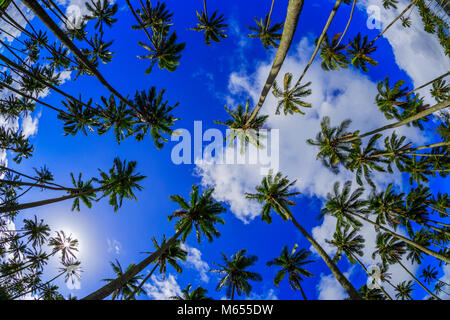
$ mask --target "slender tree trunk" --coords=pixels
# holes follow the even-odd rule
[[[314,51],[311,57],[302,74],[296,83],[292,90],[293,91],[299,86],[302,80],[312,63],[314,59],[317,54],[325,36],[326,36],[328,30],[335,15],[338,10],[342,0],[337,0],[329,16],[325,26],[321,34],[317,43]]]
[[[277,76],[286,57],[288,51],[292,42],[298,22],[300,14],[303,8],[304,0],[289,0],[288,8],[281,39],[276,55],[264,87],[263,87],[259,101],[257,105],[254,109],[246,123],[248,124],[257,116]]]
[[[444,146],[449,146],[450,142],[440,142],[438,143],[430,144],[414,148],[409,148],[398,152],[397,155],[404,154],[412,155],[411,154],[411,152],[432,148]],[[388,156],[395,155],[393,152],[389,152],[385,153],[381,153],[371,156],[371,158],[375,158]],[[427,156],[433,156],[435,155],[429,154],[424,154]]]
[[[266,27],[266,31],[268,30],[271,22],[271,18],[274,6],[275,0],[272,0],[271,6],[268,17],[268,22]]]
[[[104,299],[110,295],[113,291],[119,289],[127,283],[131,279],[138,274],[143,270],[150,264],[160,257],[177,239],[184,231],[185,229],[184,227],[176,232],[174,236],[161,246],[161,248],[150,255],[138,264],[118,278],[85,297],[83,300],[100,300]]]
[[[351,299],[356,300],[362,300],[362,299],[358,292],[344,275],[333,262],[325,251],[315,240],[296,220],[292,215],[291,219],[293,223],[305,237],[313,246],[317,251],[331,271],[335,277],[337,281],[341,284],[344,289],[349,295]]]
[[[433,113],[446,108],[450,105],[450,98],[444,101],[422,111],[416,114],[401,121],[391,124],[382,127],[364,134],[342,139],[343,142],[350,142],[368,136],[372,135],[385,130],[396,128],[422,118]]]
[[[15,181],[0,179],[0,185],[3,184],[21,186],[26,186],[43,188],[52,190],[61,191],[69,191],[71,192],[79,190],[80,189],[68,188],[54,187],[43,184],[36,183],[32,183],[20,181]]]
[[[434,294],[424,285],[404,266],[399,259],[396,259],[397,261],[406,272],[422,287],[425,291],[438,300],[442,300]]]
[[[206,16],[208,16],[207,9],[206,0],[203,0],[204,10]]]
[[[416,91],[421,89],[435,82],[436,81],[446,77],[449,75],[450,75],[450,72],[448,72],[444,74],[422,85],[404,94],[403,96],[406,96],[411,94]]]
[[[299,281],[299,287],[304,300],[308,300],[300,283]]]
[[[34,291],[36,289],[30,289],[30,290],[24,293],[22,293],[11,298],[11,300],[14,300],[18,298],[28,294]],[[62,272],[53,278],[42,285],[42,287],[46,287],[44,286],[52,282],[61,276],[65,273],[65,272],[66,271]]]
[[[348,29],[353,17],[355,6],[356,8],[356,4],[357,0],[354,0],[353,3],[349,19],[348,20],[347,24],[336,45],[334,48],[337,48],[345,35]]]
[[[157,263],[148,275],[143,279],[139,285],[126,300],[131,300],[142,287],[148,280],[153,274],[157,267],[158,267],[159,263]]]
[[[356,256],[356,255],[350,253],[351,255],[358,263],[364,270],[369,277],[373,276],[368,272],[368,271],[364,265]],[[379,285],[377,286],[389,300],[393,300],[391,296],[387,293],[381,284],[377,284]]]
[[[446,263],[450,263],[450,259],[438,253],[420,245],[413,241],[396,233],[385,227],[379,224],[356,213],[352,213],[352,215],[353,215],[364,221],[369,223],[386,232],[387,232],[398,239],[401,240],[418,249],[425,253],[445,262]]]
[[[235,286],[234,282],[232,286],[232,290],[231,299],[229,300],[234,300]]]

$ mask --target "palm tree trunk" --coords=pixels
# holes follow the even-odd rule
[[[234,282],[232,286],[232,290],[231,299],[229,300],[234,300],[235,289],[235,285]]]
[[[448,72],[444,74],[422,85],[404,94],[403,96],[406,96],[411,94],[416,91],[421,89],[435,82],[436,81],[446,77],[446,76],[450,75],[450,72]]]
[[[382,127],[364,134],[355,136],[351,136],[348,138],[342,139],[343,142],[350,142],[368,136],[372,135],[385,130],[396,128],[422,118],[433,113],[446,108],[450,105],[450,98],[444,101],[422,111],[416,114],[401,121],[391,124]]]
[[[333,262],[326,252],[304,228],[297,222],[295,218],[291,214],[291,219],[293,223],[305,237],[313,246],[322,258],[333,274],[338,281],[349,295],[351,299],[356,300],[362,300],[360,295],[350,282],[338,268]]]
[[[337,48],[345,35],[348,29],[353,17],[355,6],[356,8],[356,4],[357,0],[354,0],[353,3],[349,19],[348,20],[347,24],[336,45],[334,48]]]
[[[271,22],[271,18],[274,6],[275,0],[272,0],[271,6],[268,17],[268,22],[266,27],[266,31],[268,30]]]
[[[418,1],[416,0],[412,1],[411,2],[403,11],[402,11],[400,15],[395,18],[395,19],[391,21],[389,25],[384,28],[384,29],[374,40],[373,39],[369,45],[369,47],[379,38],[398,20],[399,19]]]
[[[434,148],[444,146],[449,146],[450,142],[440,142],[438,143],[430,144],[414,148],[410,148],[403,150],[399,151],[396,155],[404,154],[412,155],[411,152],[417,151],[425,149]],[[388,153],[381,153],[371,156],[371,158],[375,158],[393,155],[395,154],[391,152],[386,152]],[[436,155],[429,154],[425,154],[425,156],[434,156]]]
[[[422,287],[425,291],[438,300],[442,300],[434,294],[424,285],[404,266],[399,259],[396,259],[397,261],[406,272]]]
[[[61,276],[66,272],[64,271],[62,272],[53,278],[42,285],[42,287],[44,287],[48,284],[52,282]],[[28,294],[34,291],[34,289],[30,289],[30,290],[15,296],[10,299],[13,300]]]
[[[369,277],[371,277],[371,275],[368,271],[364,265],[354,254],[350,253],[350,254],[358,263],[364,270]],[[389,300],[393,300],[391,296],[387,293],[381,284],[377,284],[379,285],[377,286]]]
[[[94,189],[87,190],[79,193],[68,195],[56,198],[54,198],[43,200],[21,204],[5,207],[0,208],[0,213],[5,213],[14,210],[18,210],[16,211],[42,206],[63,201],[77,197],[78,197],[99,191],[103,190],[106,186],[103,186],[98,188]]]
[[[20,181],[16,181],[6,180],[0,179],[0,185],[3,184],[19,186],[26,186],[43,188],[53,190],[59,191],[63,190],[65,191],[69,191],[74,192],[72,191],[76,191],[79,189],[69,188],[54,187],[43,184],[36,183],[32,183]],[[0,204],[1,205],[3,205],[3,203]]]
[[[166,243],[162,245],[160,249],[156,251],[118,278],[102,287],[94,292],[83,298],[83,300],[100,300],[104,299],[110,295],[113,291],[119,289],[123,286],[132,278],[138,274],[143,270],[150,264],[160,257],[177,239],[184,231],[187,228],[185,227],[176,232],[174,236],[167,241]]]
[[[298,22],[299,16],[303,8],[304,0],[289,0],[288,8],[281,39],[276,55],[269,74],[265,84],[262,90],[260,98],[258,103],[247,121],[247,125],[256,117],[262,107],[267,96],[277,76],[286,57],[288,51],[292,42]]]
[[[398,239],[403,241],[412,246],[420,250],[425,253],[445,262],[446,263],[450,263],[450,259],[438,253],[418,244],[415,242],[407,238],[402,236],[379,224],[356,213],[352,213],[352,216],[353,215],[364,221],[369,223],[386,232],[387,232]]]
[[[159,263],[157,263],[148,275],[143,279],[139,285],[126,300],[131,300],[142,287],[148,280],[153,274],[157,267],[158,267]]]
[[[100,82],[100,83],[127,105],[131,107],[135,111],[137,116],[139,117],[139,114],[133,104],[125,98],[107,82],[103,75],[99,72],[95,66],[93,66],[83,53],[78,49],[59,27],[51,18],[36,0],[21,0],[51,31],[78,59],[78,60],[88,68]]]
[[[325,26],[321,34],[317,43],[314,51],[311,57],[302,74],[296,83],[292,90],[292,91],[296,89],[300,84],[307,71],[311,65],[316,55],[317,54],[322,43],[324,38],[325,37],[333,19],[342,1],[343,0],[337,0],[329,16]]]
[[[299,281],[299,287],[304,300],[308,300],[300,283]]]

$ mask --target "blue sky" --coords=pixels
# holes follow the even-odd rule
[[[86,176],[97,176],[97,169],[109,170],[115,157],[138,162],[138,171],[148,177],[141,183],[145,190],[137,193],[138,201],[126,201],[117,213],[104,201],[94,204],[92,209],[82,208],[80,212],[71,212],[69,201],[22,212],[17,221],[34,214],[45,219],[54,229],[67,229],[79,237],[81,248],[80,257],[83,269],[81,289],[69,291],[61,281],[62,292],[82,297],[103,285],[101,279],[113,276],[109,262],[118,259],[124,268],[129,264],[138,262],[146,256],[141,251],[152,251],[151,237],[156,236],[160,241],[163,233],[170,237],[174,232],[173,223],[167,223],[167,216],[178,207],[168,199],[169,195],[180,194],[187,197],[192,184],[205,184],[207,174],[196,171],[196,165],[174,165],[171,160],[171,150],[175,143],[169,142],[159,152],[148,137],[139,143],[130,137],[118,146],[111,132],[100,137],[95,134],[71,136],[63,136],[62,124],[53,111],[38,107],[34,115],[40,114],[38,132],[31,139],[35,147],[34,156],[18,166],[9,161],[11,167],[27,172],[45,164],[52,170],[58,183],[70,185],[70,172],[82,172]],[[196,24],[195,10],[202,9],[202,1],[166,1],[169,9],[174,12],[174,27],[180,40],[187,44],[176,72],[170,73],[155,67],[150,75],[143,74],[149,62],[135,57],[146,53],[136,42],[146,40],[143,32],[131,30],[130,25],[135,23],[124,2],[119,0],[118,22],[105,32],[106,39],[114,39],[113,49],[116,53],[112,62],[99,68],[103,75],[123,94],[133,96],[136,90],[145,90],[153,86],[166,89],[165,97],[171,104],[180,103],[174,112],[180,119],[175,126],[193,131],[194,121],[202,121],[204,128],[221,128],[213,121],[228,119],[223,105],[233,102],[243,103],[255,92],[260,93],[258,77],[274,57],[275,50],[266,51],[258,40],[247,38],[247,25],[254,25],[254,16],[261,18],[269,9],[270,1],[208,1],[209,12],[219,8],[229,23],[228,38],[219,44],[205,45],[202,34],[187,30]],[[271,225],[261,221],[259,217],[252,219],[230,209],[223,215],[227,225],[217,227],[223,235],[210,244],[206,240],[199,246],[191,236],[186,244],[200,250],[202,263],[197,260],[197,269],[191,264],[185,264],[180,276],[170,266],[164,288],[176,291],[176,284],[182,289],[189,283],[207,288],[209,295],[216,299],[222,298],[226,293],[216,292],[217,276],[207,272],[208,282],[201,279],[201,271],[214,267],[213,262],[221,262],[221,252],[230,255],[244,248],[260,258],[253,270],[260,273],[264,280],[253,284],[253,298],[301,299],[300,293],[292,291],[285,280],[277,289],[272,283],[276,270],[265,266],[266,262],[279,255],[284,244],[291,247],[297,242],[302,249],[311,247],[291,224],[275,216]],[[404,79],[411,88],[432,78],[425,75],[418,79],[416,69],[406,63],[395,39],[380,38],[377,42],[378,49],[372,57],[380,63],[366,74],[353,70],[341,73],[343,80],[372,84],[382,80],[389,74],[392,80]],[[291,66],[305,66],[304,60],[309,59],[307,42],[311,43],[321,32],[334,1],[306,1],[289,55]],[[298,197],[293,213],[310,232],[315,227],[317,236],[327,229],[317,217],[323,202],[323,189],[331,191],[332,181],[310,183],[316,187],[308,187],[309,181],[293,175],[305,185],[297,187],[304,195]],[[332,292],[335,284],[328,281],[329,271],[315,254],[316,262],[308,266],[315,276],[304,281],[303,286],[308,298],[340,297],[340,293],[327,292],[322,286],[328,286]],[[95,78],[83,77],[74,82],[68,81],[62,86],[63,90],[99,101],[101,95],[109,95]],[[373,39],[379,31],[366,28],[367,17],[363,6],[358,9],[344,42],[359,31]],[[349,272],[351,281],[358,288],[367,281],[359,266],[351,267],[344,259],[338,264],[342,271]],[[346,24],[350,7],[343,5],[332,24],[330,34],[341,32]],[[287,1],[276,1],[273,18],[276,23],[284,20]],[[365,100],[355,93],[355,105],[370,105],[371,113],[376,114],[373,95]],[[417,142],[432,141],[433,137],[412,129],[405,129]],[[431,183],[432,190],[448,191],[449,182],[437,179]],[[281,157],[281,168],[289,173],[294,166],[290,159]],[[313,103],[311,122],[316,122],[326,109],[316,109]],[[44,101],[58,105],[61,98],[51,93]],[[394,179],[400,189],[407,188],[405,179],[397,175]],[[251,85],[248,91],[243,90],[242,81],[238,83],[231,80],[233,75]],[[329,79],[331,91],[336,80],[326,75],[321,81],[326,85]],[[430,47],[428,55],[441,59],[441,54]],[[298,132],[290,130],[280,133],[294,138]],[[23,200],[39,199],[42,194],[34,193]],[[151,292],[161,291],[161,286],[153,282]],[[303,68],[287,70],[297,77]],[[414,296],[421,298],[426,294],[418,288]],[[414,47],[402,49],[410,51],[410,58],[414,59]],[[318,73],[317,65],[313,65],[310,73]],[[311,131],[305,135],[312,138],[318,131]],[[110,243],[118,244],[119,250],[111,249]],[[383,178],[378,183],[385,186],[388,180]],[[140,299],[148,299],[156,296],[141,295]],[[304,121],[297,114],[292,121]],[[342,95],[352,96],[354,92],[346,91]],[[227,205],[232,205],[234,199],[226,199]],[[309,170],[327,170],[316,166]],[[305,152],[302,157],[316,157]],[[52,269],[48,268],[48,277],[52,276]],[[425,40],[435,43],[431,36]],[[353,117],[347,112],[343,117]],[[309,164],[297,163],[301,167]]]

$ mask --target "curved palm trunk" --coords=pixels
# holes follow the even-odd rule
[[[161,246],[161,248],[150,255],[138,264],[118,278],[85,297],[83,300],[100,300],[104,299],[110,295],[111,293],[125,285],[128,281],[146,268],[150,264],[161,256],[177,239],[184,231],[186,228],[184,227],[176,232],[174,236]]]
[[[22,0],[23,3],[33,12],[62,43],[64,45],[78,58],[80,62],[84,64],[94,75],[100,82],[100,83],[127,105],[131,107],[137,114],[138,118],[139,115],[132,103],[125,98],[106,81],[102,74],[98,71],[96,67],[92,65],[86,57],[73,43],[65,34],[40,5],[36,0]]]
[[[433,113],[446,108],[450,105],[450,98],[444,101],[422,111],[416,114],[401,121],[391,124],[382,127],[364,134],[355,136],[352,136],[348,138],[340,139],[344,142],[350,142],[368,136],[372,135],[385,130],[396,128],[422,118]]]
[[[298,22],[299,16],[303,8],[304,0],[289,0],[288,8],[281,39],[276,55],[269,74],[265,84],[262,90],[261,95],[259,101],[257,105],[254,109],[247,121],[247,124],[251,122],[257,115],[262,107],[267,96],[277,76],[286,57],[288,51],[292,42]]]
[[[396,259],[397,261],[406,272],[422,287],[425,291],[438,300],[442,300],[434,294],[424,285],[404,266],[399,259]]]
[[[293,223],[311,244],[312,244],[331,271],[335,277],[349,295],[352,300],[362,300],[360,295],[350,282],[338,268],[333,262],[326,252],[304,228],[297,222],[295,218],[291,214],[291,219]]]
[[[415,242],[407,238],[402,236],[379,224],[356,213],[352,213],[352,216],[353,215],[364,221],[369,223],[386,232],[387,232],[398,239],[403,241],[416,248],[427,254],[432,256],[446,263],[450,263],[450,258],[444,256],[436,252],[418,244]]]
[[[323,40],[326,35],[328,30],[335,15],[342,1],[343,0],[337,0],[331,12],[324,28],[321,34],[317,43],[314,51],[311,57],[302,74],[296,83],[292,90],[292,91],[296,89],[300,84],[302,80],[312,63],[319,50],[321,44],[322,44]]]
[[[148,280],[153,274],[157,267],[158,267],[159,263],[157,265],[156,263],[154,267],[151,271],[141,282],[139,285],[126,300],[131,300],[142,287]]]
[[[353,3],[349,19],[348,20],[347,24],[336,45],[334,48],[337,48],[345,35],[348,29],[353,17],[355,6],[356,8],[356,4],[357,0],[354,0]]]
[[[371,277],[371,275],[368,271],[364,265],[356,256],[356,255],[350,253],[351,255],[358,263],[364,270],[369,277]],[[381,284],[378,286],[383,293],[389,300],[393,300],[391,296],[387,293]]]
[[[448,72],[444,74],[422,85],[404,94],[402,97],[405,96],[409,95],[416,91],[421,89],[433,83],[438,80],[442,79],[450,75],[450,72]]]
[[[299,287],[304,300],[308,300],[300,283],[299,282]]]

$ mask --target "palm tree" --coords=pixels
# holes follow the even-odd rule
[[[118,289],[113,292],[112,296],[112,300],[115,300],[117,298],[126,299],[130,298],[135,300],[133,292],[137,291],[139,295],[144,292],[141,288],[138,288],[138,282],[142,279],[142,275],[138,275],[131,278],[125,285]],[[116,277],[112,279],[103,279],[103,281],[110,283],[119,277],[123,276],[124,272],[118,260],[116,258],[116,264],[110,261],[110,264],[114,272]],[[136,266],[134,264],[130,264],[126,269],[125,272],[127,272]]]
[[[176,240],[163,252],[155,262],[156,262],[154,267],[148,275],[144,278],[136,289],[132,293],[127,300],[132,299],[153,274],[159,265],[159,273],[163,275],[163,279],[165,279],[167,264],[170,264],[178,273],[182,273],[182,267],[178,264],[177,260],[185,261],[187,256],[187,251],[181,248],[181,240]],[[160,246],[154,236],[152,239],[153,243],[156,251],[160,250],[167,242],[165,234],[163,238],[161,245]],[[150,252],[146,252],[144,253],[151,254]]]
[[[363,251],[365,239],[362,236],[357,234],[357,230],[353,228],[351,232],[348,232],[351,226],[347,225],[337,229],[333,236],[332,240],[325,239],[326,242],[336,247],[337,251],[333,259],[336,264],[341,258],[344,252],[347,258],[351,264],[358,263],[363,269],[367,274],[370,278],[372,276],[367,269],[363,263],[357,258],[358,254],[361,258],[364,254]],[[389,295],[380,284],[378,290],[377,288],[374,292],[366,290],[369,288],[365,287],[363,290],[359,290],[362,296],[367,300],[367,294],[378,293],[380,290],[388,299],[393,300]]]
[[[206,296],[207,290],[200,286],[199,286],[195,289],[191,291],[192,286],[193,285],[189,284],[186,288],[182,290],[182,296],[178,296],[180,295],[170,297],[170,299],[177,300],[193,300],[197,301],[202,300],[211,300],[213,299]]]
[[[322,59],[321,65],[322,69],[328,71],[333,70],[337,70],[340,68],[348,68],[349,61],[345,55],[342,51],[348,47],[338,43],[338,39],[341,34],[336,34],[330,41],[326,33],[320,46],[320,56]],[[316,46],[318,42],[318,39],[316,39]]]
[[[351,48],[347,49],[347,52],[351,57],[350,63],[358,69],[362,69],[364,72],[368,72],[367,64],[375,66],[379,63],[372,59],[369,55],[375,51],[377,47],[373,47],[373,42],[368,42],[368,38],[366,35],[362,40],[360,32],[351,42]]]
[[[301,285],[301,281],[303,281],[303,277],[311,277],[314,275],[302,266],[315,261],[311,260],[307,260],[311,253],[311,252],[305,249],[302,249],[297,252],[298,244],[295,244],[290,253],[288,247],[284,246],[281,253],[278,257],[271,261],[267,262],[267,266],[273,266],[273,265],[283,268],[278,271],[274,279],[274,284],[278,287],[279,283],[283,280],[286,274],[288,274],[288,280],[292,290],[296,291],[297,289],[300,290],[304,300],[307,300],[306,296]]]
[[[337,229],[342,225],[349,225],[358,230],[362,225],[362,221],[366,222],[398,239],[411,246],[418,249],[427,254],[433,256],[438,259],[448,263],[450,259],[441,254],[429,249],[423,245],[394,232],[380,224],[365,217],[365,215],[370,212],[366,205],[366,201],[358,198],[364,193],[364,188],[358,188],[351,193],[351,180],[344,183],[342,190],[342,194],[339,190],[340,185],[339,181],[334,184],[333,193],[327,193],[327,202],[321,212],[320,216],[321,218],[327,214],[333,216],[337,219]]]
[[[248,123],[252,123],[257,116],[276,78],[286,57],[294,36],[300,14],[303,8],[304,0],[289,0],[286,18],[284,24],[283,32],[277,52],[273,63],[267,79],[261,93],[258,103],[247,120]]]
[[[175,224],[176,234],[165,243],[161,245],[160,249],[154,252],[122,276],[85,297],[84,300],[93,300],[104,299],[116,290],[121,288],[130,279],[144,270],[149,265],[159,258],[181,235],[183,243],[191,232],[195,227],[198,243],[203,235],[210,241],[215,237],[220,237],[220,232],[216,229],[215,224],[219,223],[224,224],[224,220],[218,216],[227,210],[221,203],[215,201],[212,196],[214,189],[207,189],[200,195],[198,186],[193,185],[190,195],[191,200],[188,202],[182,196],[178,195],[171,196],[170,199],[178,203],[181,208],[169,216],[169,221],[175,218],[181,219]]]
[[[430,89],[430,92],[433,97],[438,103],[446,100],[449,99],[450,95],[450,86],[446,84],[446,80],[440,79],[435,81],[432,85],[432,89]]]
[[[162,3],[158,2],[154,7],[149,0],[146,0],[143,4],[142,8],[135,10],[139,16],[140,20],[140,24],[136,26],[132,26],[132,28],[137,30],[151,28],[154,32],[165,35],[168,33],[169,29],[172,24],[172,18],[173,14],[166,10],[166,3]],[[129,0],[127,0],[128,5],[130,6]],[[132,9],[133,13],[135,11]]]
[[[397,107],[405,104],[407,102],[401,101],[397,101],[402,97],[404,97],[408,90],[408,88],[401,88],[405,82],[404,80],[400,80],[396,82],[393,88],[390,88],[389,80],[389,76],[387,76],[384,81],[379,82],[377,86],[378,93],[376,97],[376,103],[387,119],[399,119],[400,117]]]
[[[405,267],[401,261],[403,253],[406,253],[405,244],[404,242],[398,240],[390,234],[386,233],[378,233],[376,241],[376,249],[371,256],[374,258],[378,255],[380,256],[382,260],[390,264],[397,263],[427,292],[436,299],[441,300],[435,295],[424,285]]]
[[[402,300],[413,300],[411,296],[412,292],[414,289],[412,280],[408,280],[410,281],[404,281],[400,283],[395,286],[396,293],[395,297]]]
[[[207,45],[210,45],[210,41],[219,42],[224,38],[228,37],[225,32],[228,25],[224,23],[225,19],[224,20],[223,14],[219,16],[216,10],[209,18],[207,10],[206,1],[207,0],[203,0],[204,7],[204,11],[201,12],[195,11],[198,19],[197,27],[189,29],[198,32],[204,32],[204,40]]]
[[[367,285],[363,285],[358,291],[363,299],[366,300],[386,300],[385,295],[384,296],[381,289],[375,288],[369,289]]]
[[[87,21],[96,19],[97,21],[95,25],[95,29],[99,28],[99,32],[103,34],[103,23],[109,27],[118,20],[112,17],[117,13],[118,9],[118,4],[111,5],[110,1],[106,0],[94,2],[94,0],[91,0],[91,3],[86,2],[86,7],[89,13],[83,17]]]
[[[243,293],[248,296],[250,294],[252,287],[249,283],[249,280],[258,282],[262,281],[262,277],[257,273],[246,270],[247,269],[255,264],[258,259],[257,256],[251,255],[246,256],[247,252],[244,248],[232,256],[230,260],[228,258],[223,252],[222,256],[224,263],[223,265],[215,263],[220,269],[212,269],[211,272],[216,272],[225,276],[219,280],[219,283],[216,288],[217,292],[223,288],[226,288],[226,296],[233,301],[236,292],[239,296]]]
[[[311,94],[311,89],[305,89],[312,83],[309,82],[303,86],[291,89],[290,88],[293,74],[287,72],[284,77],[283,86],[284,91],[279,88],[275,80],[273,84],[273,89],[272,93],[276,98],[280,99],[277,106],[275,114],[280,114],[280,110],[283,109],[284,115],[297,113],[306,114],[298,107],[300,106],[306,108],[311,108],[311,104],[303,101],[301,99]]]
[[[250,27],[248,28],[256,34],[249,34],[248,37],[251,38],[260,38],[263,45],[266,50],[271,46],[278,49],[279,44],[278,42],[281,38],[281,33],[276,33],[283,28],[283,23],[277,23],[270,27],[272,14],[275,1],[276,0],[272,0],[271,6],[269,14],[265,15],[264,22],[261,18],[260,22],[255,16],[255,20],[258,27]]]
[[[397,9],[396,3],[397,5],[398,1],[399,0],[383,0],[383,7],[386,9],[392,8]]]
[[[262,220],[271,223],[271,212],[272,210],[282,217],[284,221],[290,220],[294,225],[313,246],[317,251],[336,278],[347,292],[351,299],[361,299],[357,291],[353,286],[337,267],[322,247],[314,239],[297,221],[293,216],[289,206],[295,205],[295,202],[287,198],[300,194],[297,192],[291,192],[289,189],[297,182],[295,181],[291,182],[279,172],[274,177],[271,171],[269,175],[263,178],[260,186],[256,187],[257,194],[246,193],[246,198],[258,201],[260,204],[264,203],[261,216]]]

